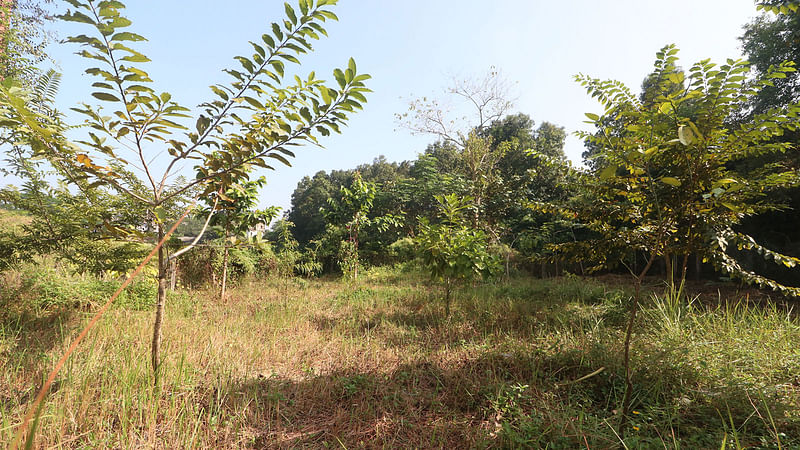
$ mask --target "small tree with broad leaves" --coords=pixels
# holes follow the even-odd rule
[[[379,187],[377,183],[369,181],[364,181],[360,173],[356,170],[350,187],[341,186],[338,198],[328,198],[329,207],[321,210],[329,223],[329,233],[343,233],[346,237],[341,240],[338,255],[339,264],[345,278],[357,281],[360,266],[359,245],[360,233],[363,228],[372,226],[381,231],[385,231],[391,227],[400,227],[403,220],[403,214],[387,214],[382,216],[372,217],[370,215],[375,197]]]
[[[2,90],[2,126],[14,128],[20,140],[24,140],[37,154],[58,163],[74,167],[91,186],[103,186],[123,194],[131,201],[148,208],[156,219],[156,239],[164,237],[168,218],[166,206],[192,192],[205,196],[224,192],[238,180],[247,179],[250,169],[271,168],[272,161],[287,164],[294,155],[291,149],[305,142],[317,143],[317,135],[327,136],[345,124],[349,114],[361,108],[368,90],[364,83],[370,76],[357,73],[355,62],[351,58],[346,69],[334,69],[335,87],[331,87],[311,72],[305,77],[286,78],[286,64],[300,64],[299,58],[311,50],[311,42],[327,34],[323,26],[326,21],[338,19],[331,9],[337,0],[299,0],[297,9],[285,4],[286,19],[271,24],[270,32],[263,34],[259,42],[251,42],[253,54],[235,57],[240,67],[224,71],[232,77],[230,83],[211,85],[212,99],[200,105],[200,113],[191,118],[190,110],[174,101],[169,93],[156,91],[151,78],[141,66],[150,60],[133,47],[145,37],[126,30],[132,22],[122,15],[124,3],[114,0],[66,0],[76,9],[67,12],[61,19],[87,25],[93,33],[70,37],[66,41],[82,45],[80,55],[97,65],[85,70],[95,78],[93,97],[103,103],[107,108],[86,104],[73,109],[86,117],[87,132],[84,139],[73,142],[47,118],[27,108],[23,96],[6,85]],[[165,250],[158,252],[158,294],[152,343],[152,363],[157,384],[160,361],[161,331],[166,297],[167,265]],[[196,163],[197,177],[183,182],[173,181],[179,167],[188,162]],[[194,118],[193,129],[184,125],[185,121]]]
[[[422,218],[419,226],[420,230],[415,239],[419,253],[426,268],[430,273],[432,279],[441,283],[445,291],[445,302],[446,316],[450,315],[451,296],[453,288],[459,283],[492,277],[502,270],[501,258],[487,249],[487,236],[483,230],[467,226],[467,221],[463,214],[473,206],[473,199],[469,197],[459,197],[454,194],[436,196],[443,222],[431,224]]]
[[[800,123],[800,106],[790,105],[754,115],[750,121],[733,125],[727,120],[758,91],[794,69],[790,62],[774,67],[761,79],[746,82],[747,62],[730,60],[718,66],[707,60],[694,64],[687,73],[676,67],[678,49],[671,45],[658,52],[654,71],[648,78],[648,95],[641,100],[619,81],[605,81],[582,75],[575,77],[606,108],[602,115],[587,113],[588,121],[597,127],[598,133],[579,133],[597,148],[604,167],[596,173],[567,168],[566,174],[582,189],[568,203],[552,209],[570,220],[579,219],[595,238],[553,245],[556,252],[578,260],[593,260],[596,268],[624,264],[631,251],[646,253],[647,261],[643,268],[629,268],[635,279],[635,295],[631,302],[624,346],[626,385],[619,434],[624,436],[630,405],[632,388],[629,349],[643,280],[658,257],[681,255],[680,280],[684,283],[688,254],[696,253],[736,277],[792,295],[800,295],[800,288],[782,285],[745,269],[725,251],[732,245],[756,250],[767,258],[791,267],[800,263],[800,259],[770,251],[735,229],[744,217],[783,207],[770,197],[769,191],[797,185],[800,181],[796,168],[776,164],[739,170],[733,162],[759,155],[798,151],[789,144],[774,139],[787,130],[797,130]]]

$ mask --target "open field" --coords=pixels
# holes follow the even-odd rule
[[[164,340],[163,383],[154,389],[148,358],[152,317],[148,284],[142,283],[102,320],[62,371],[41,415],[36,446],[63,448],[234,448],[238,447],[427,448],[505,447],[610,448],[620,445],[614,431],[625,380],[621,362],[626,293],[593,280],[570,277],[546,280],[515,278],[508,282],[477,286],[457,292],[451,317],[444,317],[440,291],[429,286],[419,274],[397,269],[374,269],[355,285],[333,280],[250,280],[234,288],[224,303],[211,291],[179,291],[170,297]],[[624,441],[629,448],[764,448],[797,448],[800,444],[800,321],[783,306],[749,306],[742,302],[674,302],[654,295],[645,303],[632,349],[635,366],[635,418]],[[0,441],[8,442],[45,376],[87,315],[92,304],[66,298],[56,305],[45,302],[66,280],[55,275],[26,283],[5,274],[2,300],[7,306],[14,297],[17,306],[0,312]],[[98,301],[108,289],[98,280],[71,280],[71,291]]]

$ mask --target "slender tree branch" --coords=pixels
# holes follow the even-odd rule
[[[183,248],[168,257],[168,261],[170,261],[185,253],[195,247],[201,238],[204,234],[207,228],[216,209],[218,202],[219,198],[218,195],[215,199],[214,205],[209,213],[204,225],[198,234],[189,246]]]
[[[195,186],[208,180],[233,171],[257,159],[265,156],[274,151],[278,148],[286,145],[301,136],[309,132],[324,120],[341,104],[347,99],[347,95],[343,94],[321,115],[309,124],[298,129],[284,140],[271,146],[264,150],[222,170],[197,179],[177,190],[163,196],[163,198],[159,199],[158,203],[162,203],[190,189]]]
[[[144,134],[144,130],[135,126],[136,122],[127,107],[129,103],[126,94],[113,53],[111,45],[105,34],[100,33],[105,44],[106,50],[110,60],[109,63],[114,71],[117,86],[120,93],[122,102],[125,107],[126,113],[133,129],[139,157],[142,163],[144,171],[150,182],[156,197],[158,196],[155,182],[151,174],[148,166],[145,160],[141,143],[141,139]],[[98,23],[102,22],[96,10],[94,3],[89,2],[89,6]]]
[[[277,56],[280,56],[281,51],[305,24],[299,21],[296,27],[292,32],[286,34],[283,40],[271,50],[269,56],[247,80],[237,94],[229,99],[219,114],[217,114],[202,135],[198,136],[198,140],[177,156],[172,160],[165,171],[156,194],[161,195],[165,186],[165,181],[173,166],[178,161],[187,157],[196,149],[202,145],[206,145],[208,139],[223,119],[234,105],[237,99],[241,98],[250,87],[258,78],[266,67],[274,61]],[[318,8],[318,5],[314,10],[309,13],[315,12]]]

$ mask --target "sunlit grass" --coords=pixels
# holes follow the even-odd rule
[[[507,283],[467,286],[457,292],[450,317],[445,317],[442,292],[416,273],[383,268],[368,272],[358,284],[329,280],[249,280],[234,288],[223,303],[214,290],[180,291],[171,296],[165,325],[162,385],[154,387],[149,361],[151,312],[144,308],[123,304],[111,310],[65,367],[46,403],[37,436],[37,447],[147,447],[177,448],[260,447],[502,447],[609,448],[619,444],[614,432],[624,384],[620,352],[627,295],[622,290],[577,277],[540,280],[520,277]],[[630,448],[720,448],[721,444],[772,448],[800,446],[800,385],[799,321],[782,307],[749,305],[739,301],[704,303],[656,296],[646,302],[634,343],[635,416],[625,443]],[[0,441],[8,442],[43,378],[84,319],[86,311],[63,306],[38,307],[26,314],[4,314],[0,328]],[[31,295],[24,301],[41,306]]]

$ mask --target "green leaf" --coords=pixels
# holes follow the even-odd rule
[[[109,93],[105,92],[93,92],[92,95],[93,96],[98,99],[104,101],[118,102],[121,100],[115,96]]]
[[[128,55],[120,59],[123,61],[134,62],[148,62],[152,61],[149,58],[142,54],[136,54],[132,55]]]
[[[267,34],[262,34],[262,39],[267,46],[271,49],[275,48],[275,44],[274,40],[271,36]]]
[[[297,24],[297,18],[295,12],[291,6],[290,7],[289,3],[285,3],[284,5],[285,7],[285,11],[290,20],[291,20],[292,24]]]
[[[112,28],[124,28],[129,26],[133,23],[130,20],[124,17],[115,17],[108,25]]]
[[[276,23],[272,23],[272,27],[273,33],[277,39],[282,40],[283,38],[283,34],[281,30],[280,25]]]
[[[253,47],[256,52],[262,57],[265,57],[266,55],[264,48],[257,44],[251,41],[250,43]]]
[[[734,212],[738,212],[741,211],[741,208],[737,206],[727,202],[722,202],[721,204],[730,210]]]
[[[158,222],[163,224],[165,221],[167,217],[167,213],[166,209],[162,206],[157,206],[153,211],[154,214]]]
[[[112,90],[116,89],[115,87],[108,83],[102,82],[96,82],[91,85],[94,87],[108,89]]]
[[[110,39],[112,41],[147,41],[147,39],[142,36],[135,33],[129,32],[121,32],[113,35]]]
[[[320,10],[320,12],[325,18],[337,21],[339,20],[337,15],[330,11],[326,10]]]
[[[285,59],[296,64],[300,64],[300,61],[295,57],[291,55],[287,54],[281,54],[280,56]]]
[[[94,20],[85,14],[80,12],[76,11],[74,12],[69,12],[66,14],[59,16],[60,20],[75,22],[84,23],[94,25],[98,24]]]
[[[279,154],[275,153],[271,153],[266,156],[268,157],[273,158],[281,162],[287,166],[291,167],[292,166],[290,162],[286,158]]]
[[[284,75],[284,64],[280,61],[274,60],[276,61],[271,61],[270,63],[279,75],[281,77],[285,76]]]
[[[306,122],[310,124],[313,120],[312,116],[308,108],[304,107],[299,110],[300,115],[306,120]]]
[[[600,118],[600,116],[596,114],[592,113],[585,113],[585,116],[591,120],[595,122],[599,120]]]
[[[245,101],[255,108],[259,110],[263,110],[264,106],[256,99],[252,97],[246,96],[244,98]]]
[[[612,178],[616,176],[616,173],[619,167],[614,165],[610,165],[601,170],[599,174],[599,178],[602,180],[607,180]]]
[[[210,120],[208,117],[201,115],[197,120],[196,124],[196,128],[198,132],[199,135],[202,135],[208,128],[210,124]]]
[[[672,177],[662,177],[660,180],[664,183],[669,185],[672,186],[677,187],[681,185],[681,181],[676,178]]]
[[[224,100],[227,101],[229,98],[228,94],[222,89],[216,86],[210,86],[210,87],[213,92]]]
[[[336,80],[343,90],[346,86],[347,82],[346,84],[345,76],[341,69],[336,68],[333,73]]]
[[[693,143],[695,138],[693,133],[690,128],[683,125],[680,125],[678,131],[678,136],[679,140],[683,145],[687,146]]]

